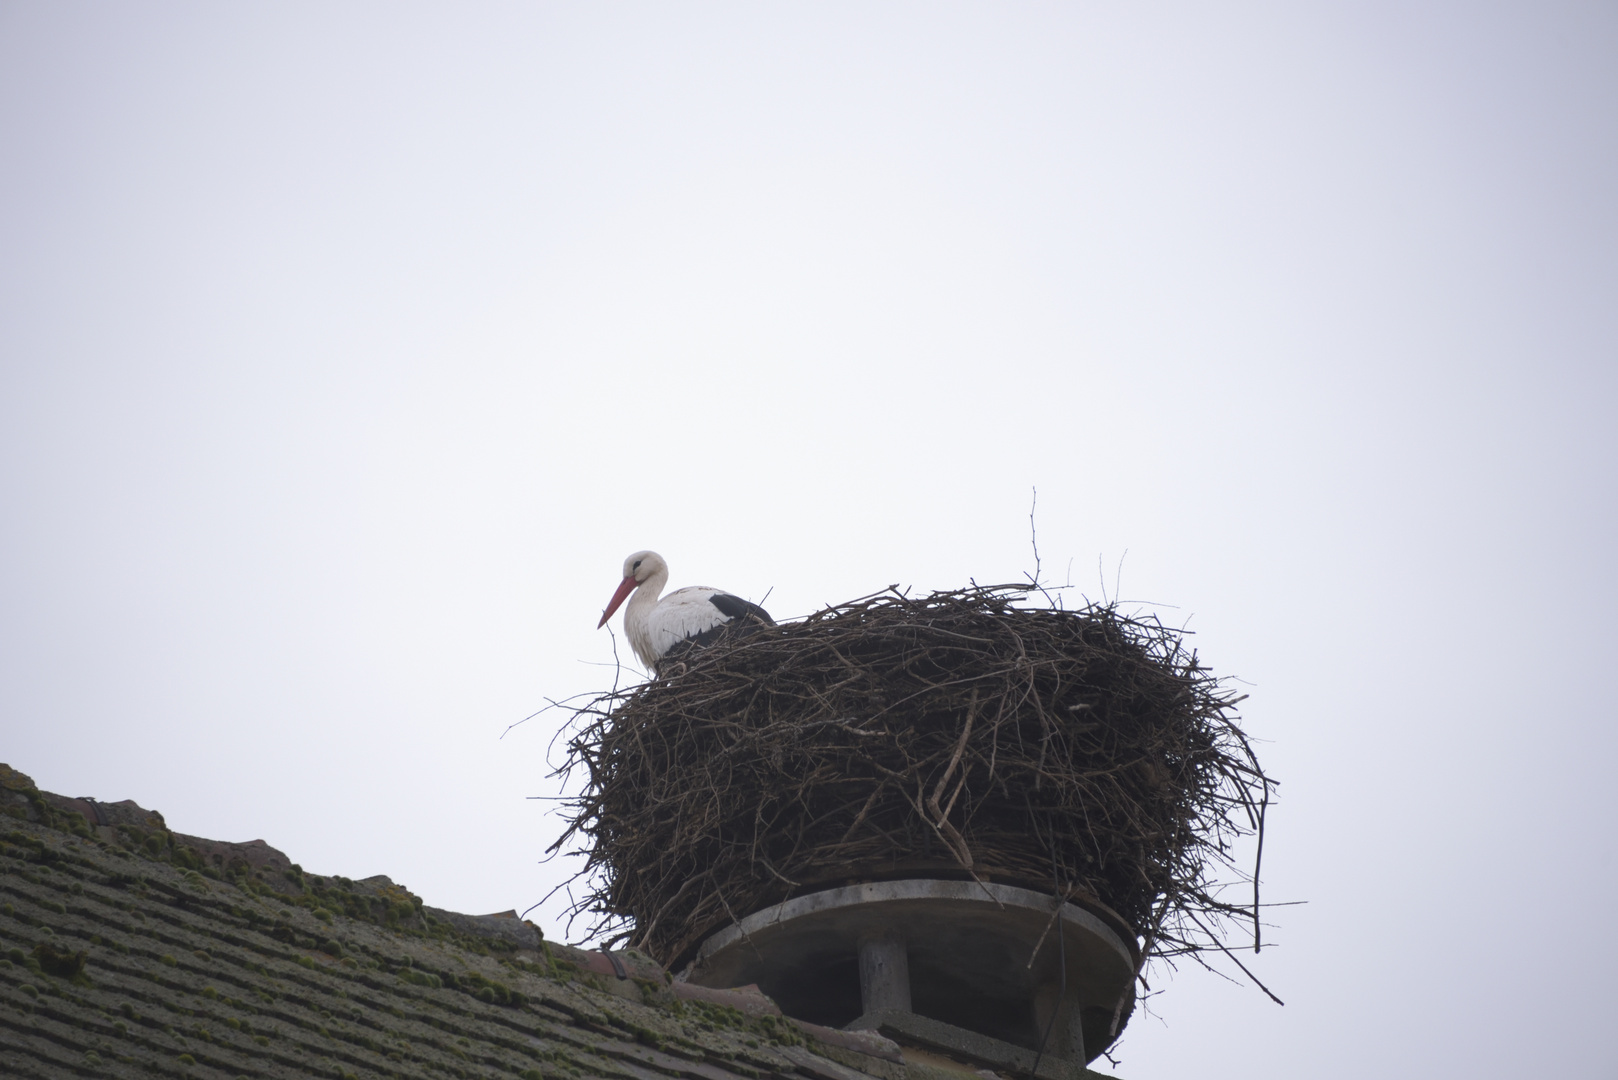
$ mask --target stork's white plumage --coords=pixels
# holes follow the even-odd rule
[[[731,623],[775,624],[765,609],[722,590],[706,587],[685,587],[659,598],[670,574],[663,557],[652,551],[639,551],[626,558],[622,580],[597,625],[600,629],[633,591],[624,614],[624,631],[641,663],[655,671],[668,650],[686,640],[705,644]]]

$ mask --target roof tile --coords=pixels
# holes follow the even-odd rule
[[[6,1073],[49,1080],[88,1076],[134,1080],[329,1077],[333,1080],[618,1077],[628,1080],[918,1080],[895,1044],[877,1034],[833,1031],[783,1018],[774,1002],[754,989],[710,990],[670,982],[663,970],[636,953],[588,953],[544,941],[537,928],[508,916],[468,916],[431,908],[384,876],[357,881],[309,874],[263,841],[232,845],[171,833],[160,815],[134,805],[49,796],[8,766],[0,766],[0,983],[0,1054]],[[76,975],[71,961],[82,952],[86,962]]]

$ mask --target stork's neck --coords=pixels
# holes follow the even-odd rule
[[[649,577],[638,585],[627,604],[625,611],[625,625],[627,630],[634,624],[641,623],[657,605],[660,595],[668,580],[668,569],[664,567],[654,571]]]
[[[655,670],[657,655],[652,646],[649,625],[652,613],[658,603],[660,594],[667,581],[668,573],[666,567],[655,571],[635,589],[625,608],[624,617],[625,632],[636,655],[649,670]]]

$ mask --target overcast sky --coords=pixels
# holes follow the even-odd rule
[[[476,913],[528,907],[571,870],[539,859],[560,828],[546,758],[553,716],[501,733],[550,699],[610,685],[611,638],[594,626],[630,550],[659,549],[678,584],[720,585],[789,618],[896,583],[923,590],[1018,578],[1028,569],[1031,488],[1045,573],[1085,596],[1122,595],[1191,628],[1204,661],[1251,684],[1243,720],[1282,787],[1265,858],[1275,926],[1254,970],[1287,1002],[1184,968],[1134,1021],[1119,1049],[1123,1077],[1611,1076],[1614,885],[1615,350],[1618,346],[1618,13],[1610,2],[1163,4],[91,4],[2,2],[0,21],[0,757],[57,793],[139,801],[185,833],[274,844],[314,873],[392,876],[434,905]],[[534,914],[551,937],[567,936],[554,901]]]

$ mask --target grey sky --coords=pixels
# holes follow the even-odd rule
[[[610,683],[611,639],[593,627],[630,550],[659,549],[678,584],[721,585],[788,617],[897,583],[927,589],[1017,578],[1031,567],[1027,513],[1033,485],[1045,572],[1091,596],[1115,589],[1191,626],[1206,661],[1253,684],[1245,721],[1283,789],[1266,855],[1268,897],[1310,902],[1281,910],[1256,970],[1289,1004],[1182,969],[1122,1043],[1122,1076],[1609,1075],[1614,947],[1600,919],[1617,877],[1612,836],[1615,376],[1618,325],[1618,11],[1611,4],[799,5],[22,4],[5,0],[0,28],[0,758],[63,793],[138,799],[186,833],[271,841],[314,872],[391,875],[437,905],[477,912],[528,906],[565,872],[536,862],[559,827],[545,804],[549,717],[497,737],[541,703]]]

